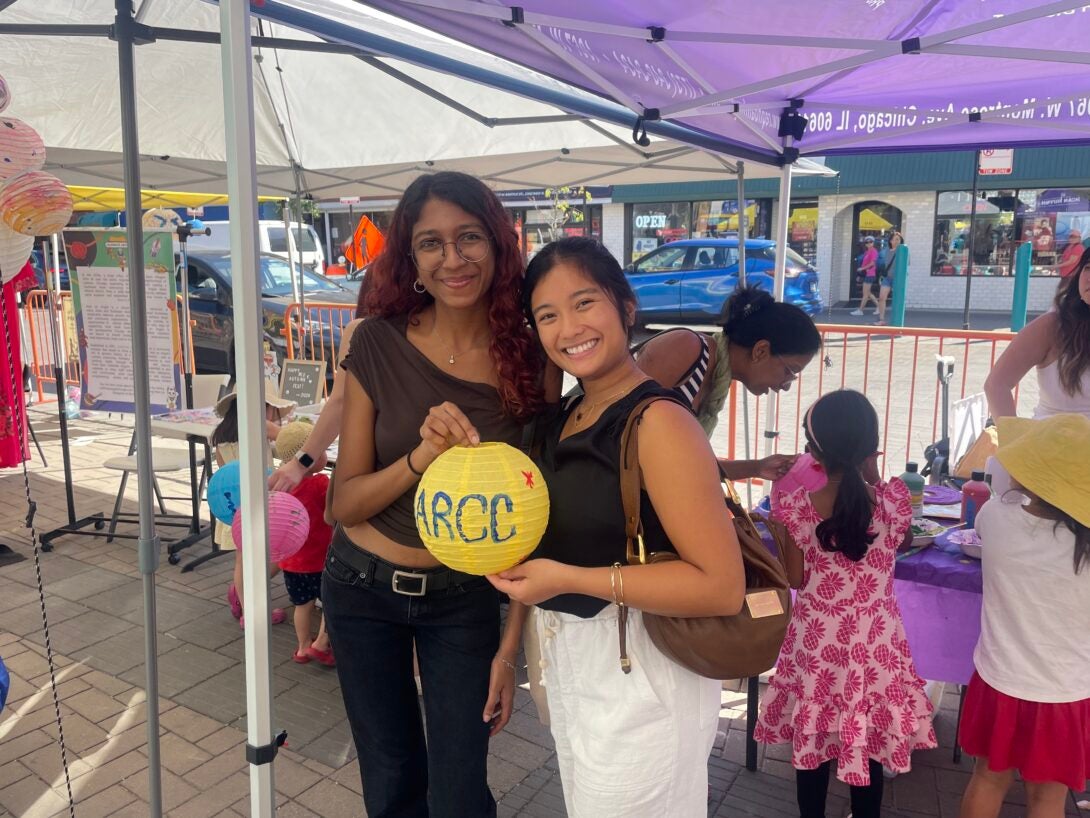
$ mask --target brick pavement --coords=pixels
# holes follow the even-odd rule
[[[41,556],[69,771],[79,816],[147,816],[147,773],[141,588],[133,543],[70,537],[57,540],[55,551]],[[171,816],[248,815],[248,771],[243,755],[245,716],[242,634],[223,599],[232,566],[228,555],[187,574],[163,561],[158,574],[161,741],[164,809]],[[0,567],[0,651],[12,675],[12,692],[0,722],[0,815],[30,818],[68,813],[33,561]],[[295,639],[289,622],[272,629],[276,723],[289,729],[291,746],[275,762],[279,815],[336,817],[363,815],[358,769],[343,713],[335,672],[315,665],[299,666],[290,661]],[[793,816],[793,775],[784,748],[761,749],[757,774],[744,771],[745,702],[738,683],[724,684],[721,734],[710,762],[709,816]],[[563,816],[562,792],[549,734],[537,721],[530,695],[520,689],[511,725],[492,743],[489,771],[501,816]],[[953,816],[971,764],[950,759],[957,697],[947,690],[938,721],[941,749],[915,755],[913,772],[890,782],[885,791],[888,816]],[[71,426],[78,514],[110,509],[118,476],[100,468],[101,461],[126,447],[132,429],[117,417],[80,420]],[[65,516],[60,452],[55,421],[37,409],[32,415],[50,465],[30,467],[39,531],[62,523]],[[0,540],[29,555],[20,472],[0,472]],[[847,812],[846,790],[836,783],[831,788],[829,816],[843,816]],[[1016,790],[1003,817],[1023,814],[1024,793]],[[184,495],[186,481],[167,479],[163,486],[166,494]],[[274,604],[289,607],[281,580],[273,580]],[[183,556],[205,552],[205,542]],[[135,506],[135,486],[130,484],[129,503]]]

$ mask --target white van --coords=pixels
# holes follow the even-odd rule
[[[325,260],[321,244],[315,231],[312,226],[293,222],[286,237],[284,221],[262,220],[258,222],[259,251],[266,252],[279,256],[293,263],[297,263],[299,256],[296,245],[297,238],[301,252],[303,265],[321,273],[325,270]],[[193,235],[188,241],[189,248],[194,251],[230,251],[230,230],[228,221],[205,221],[205,226],[211,229],[211,235]]]

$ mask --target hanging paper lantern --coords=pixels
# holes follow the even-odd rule
[[[8,179],[28,170],[37,170],[43,167],[46,157],[46,151],[42,139],[34,129],[20,120],[11,118],[0,118],[0,180]]]
[[[142,226],[147,229],[160,230],[168,230],[172,231],[178,226],[184,224],[184,221],[176,211],[164,208],[157,208],[146,211],[142,218]]]
[[[309,535],[310,519],[305,508],[297,498],[290,494],[282,492],[272,492],[269,496],[268,521],[269,553],[270,561],[278,563],[288,559],[301,549]],[[242,520],[240,511],[235,513],[231,526],[231,535],[236,548],[242,548]]]
[[[0,219],[15,231],[29,236],[50,235],[58,232],[68,224],[73,210],[73,198],[64,183],[45,171],[34,170],[25,172],[8,180],[0,190]]]
[[[6,283],[14,278],[20,272],[30,256],[33,247],[34,237],[21,234],[9,229],[6,225],[0,222],[0,282]]]
[[[3,112],[9,105],[11,98],[10,89],[3,77],[0,75],[0,112]]]
[[[431,464],[420,482],[415,501],[417,529],[426,547],[443,564],[455,570],[477,575],[496,573],[516,565],[533,551],[545,531],[549,513],[548,489],[537,466],[523,453],[504,443],[484,443],[476,447],[455,447],[444,453]]]
[[[240,463],[236,460],[225,464],[216,470],[209,482],[207,496],[209,507],[213,515],[222,522],[229,525],[233,522],[236,513],[241,506],[241,482]]]

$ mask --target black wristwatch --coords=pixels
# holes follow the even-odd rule
[[[309,455],[305,451],[301,451],[296,457],[297,461],[307,469],[309,469],[313,466],[315,462],[314,458]]]

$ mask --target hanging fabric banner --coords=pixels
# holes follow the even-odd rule
[[[134,404],[129,285],[127,266],[128,244],[125,230],[66,229],[64,237],[68,259],[82,374],[82,408],[103,411],[133,412]],[[144,255],[151,408],[153,413],[162,413],[178,409],[181,389],[181,350],[174,264],[173,234],[165,231],[145,231],[144,236]]]

